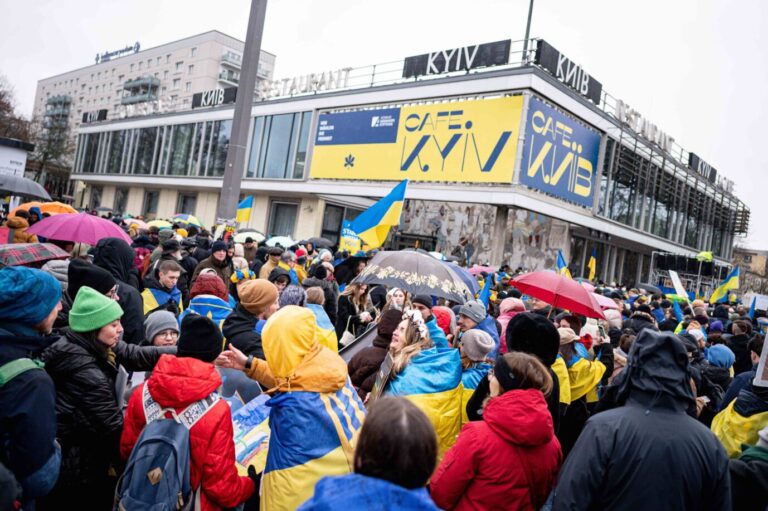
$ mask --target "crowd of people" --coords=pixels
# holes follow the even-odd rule
[[[187,428],[188,492],[172,498],[204,509],[324,510],[329,509],[765,509],[768,504],[768,380],[757,372],[768,319],[739,304],[676,303],[657,293],[598,282],[596,290],[615,302],[600,321],[559,309],[515,289],[509,267],[478,275],[489,295],[460,304],[395,287],[362,284],[353,280],[365,267],[368,255],[340,253],[308,244],[273,248],[248,237],[236,244],[229,232],[222,240],[195,226],[143,230],[123,222],[134,243],[106,237],[93,246],[49,239],[71,253],[70,259],[0,269],[0,509],[149,509],[158,497],[157,472],[141,473],[140,455],[166,418]],[[232,386],[245,403],[262,392],[268,394],[270,436],[265,468],[237,467],[231,408]],[[374,340],[345,361],[343,349],[370,332]],[[10,226],[19,242],[27,242],[24,213]]]

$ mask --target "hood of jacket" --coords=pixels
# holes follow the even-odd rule
[[[647,313],[639,311],[635,311],[631,316],[630,319],[632,320],[645,321],[650,323],[655,324],[655,318],[651,315]]]
[[[351,511],[368,508],[367,503],[391,503],[394,508],[413,511],[435,511],[439,509],[433,502],[425,488],[408,489],[385,480],[353,473],[341,476],[322,478],[315,487],[313,495],[302,508],[323,511],[346,509]]]
[[[108,271],[117,279],[123,282],[130,282],[130,273],[132,268],[134,268],[134,259],[135,253],[127,243],[121,239],[117,238],[105,238],[100,240],[95,248],[93,263],[98,266]]]
[[[552,418],[543,395],[539,390],[533,389],[508,391],[497,397],[491,398],[483,412],[483,420],[494,432],[507,442],[516,445],[527,447],[534,447],[548,443],[554,435]]]
[[[27,220],[21,217],[13,216],[8,219],[5,226],[12,229],[25,230],[29,228],[29,224]]]
[[[177,357],[172,355],[164,354],[159,359],[147,383],[150,392],[154,400],[163,407],[183,408],[191,403],[207,397],[222,384],[221,377],[213,364],[189,357]]]
[[[343,359],[320,344],[317,339],[317,328],[314,314],[306,308],[295,306],[285,306],[269,318],[262,332],[262,340],[265,356],[277,384],[278,390],[300,390],[320,392],[335,392],[345,385],[347,378],[347,366]]]
[[[753,383],[740,390],[737,398],[734,403],[734,410],[743,417],[750,417],[756,414],[768,411],[768,388],[755,386]]]

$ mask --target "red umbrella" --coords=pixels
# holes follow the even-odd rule
[[[610,309],[614,309],[618,310],[619,308],[615,301],[603,295],[596,293],[592,293],[596,300],[603,310]]]
[[[28,232],[50,239],[64,241],[81,242],[96,245],[100,239],[111,237],[119,238],[131,244],[132,240],[119,226],[108,220],[84,212],[81,213],[53,215],[38,222],[29,228]]]
[[[521,275],[511,280],[510,284],[517,288],[523,293],[543,301],[555,308],[567,309],[573,313],[588,317],[604,319],[601,307],[592,293],[587,290],[576,281],[554,272],[548,271],[539,271]]]

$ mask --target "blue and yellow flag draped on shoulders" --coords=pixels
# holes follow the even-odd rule
[[[440,349],[432,347],[417,354],[404,369],[389,381],[384,394],[404,397],[415,404],[429,418],[436,430],[440,457],[453,445],[461,427],[462,379],[462,371],[459,350],[453,349]]]
[[[712,304],[726,301],[728,297],[728,291],[738,289],[740,285],[739,281],[740,273],[740,269],[737,265],[726,277],[719,287],[714,291],[709,301]]]
[[[408,182],[407,178],[400,183],[387,195],[356,217],[347,227],[352,233],[342,233],[341,247],[351,252],[355,243],[353,235],[358,237],[361,242],[369,249],[378,248],[384,244],[392,226],[399,225]]]
[[[253,196],[248,196],[241,201],[238,205],[236,215],[236,222],[248,222],[251,216],[253,205]]]

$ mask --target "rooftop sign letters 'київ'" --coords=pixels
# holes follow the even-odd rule
[[[602,88],[602,84],[593,78],[581,67],[572,61],[544,40],[539,40],[535,56],[535,63],[543,68],[553,75],[560,81],[590,100],[596,105],[600,104]]]

